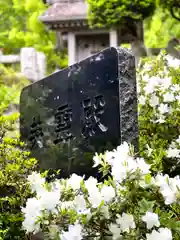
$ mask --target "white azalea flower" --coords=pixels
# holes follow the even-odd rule
[[[117,157],[118,159],[118,157],[124,160],[129,156],[130,147],[129,146],[127,142],[123,142],[120,146],[118,146],[116,151],[114,151],[115,153],[115,157]]]
[[[32,191],[37,193],[38,194],[39,192],[44,191],[44,186],[43,186],[45,182],[45,178],[42,177],[41,174],[36,172],[32,172],[32,174],[28,176],[28,178],[27,179],[31,186]]]
[[[107,203],[111,201],[115,196],[115,191],[113,187],[112,186],[108,186],[104,185],[103,186],[101,190],[101,195],[105,202]]]
[[[40,231],[40,223],[37,223],[38,217],[39,216],[25,216],[25,218],[22,224],[22,228],[25,230],[26,230],[27,233],[36,233]]]
[[[110,231],[113,235],[113,240],[119,240],[120,236],[121,238],[121,233],[120,235],[121,231],[120,227],[116,224],[110,224],[109,231],[110,229]]]
[[[180,190],[180,176],[179,175],[175,177],[170,179],[170,184],[169,182],[171,189],[172,187],[173,191],[177,191],[179,187]]]
[[[165,123],[166,119],[165,121],[165,116],[161,115],[163,116],[161,116],[154,122],[159,123],[161,123],[159,124]]]
[[[175,97],[176,99],[180,104],[180,95],[178,95]]]
[[[175,99],[174,95],[172,93],[168,92],[163,95],[164,101],[165,102],[173,102]]]
[[[169,112],[169,108],[167,104],[162,104],[162,102],[159,106],[159,108],[158,108],[160,113],[163,114]]]
[[[111,170],[111,174],[112,174],[114,180],[120,183],[127,178],[128,174],[131,174],[135,172],[138,168],[140,169],[142,174],[145,174],[149,172],[149,165],[148,165],[141,159],[135,159],[129,155],[129,150],[130,152],[129,145],[126,143],[121,144],[114,153],[114,158],[113,158],[111,166],[112,166]]]
[[[43,208],[50,211],[54,211],[59,202],[61,194],[60,193],[57,189],[56,191],[45,191],[41,194],[40,199],[41,203]]]
[[[146,95],[149,94],[153,93],[155,88],[154,84],[150,83],[149,83],[144,87],[144,91]]]
[[[159,218],[157,214],[150,212],[146,212],[146,214],[142,217],[142,221],[146,223],[147,224],[147,228],[150,229],[155,226],[158,227],[160,226]]]
[[[153,151],[153,149],[149,147],[148,143],[146,146],[147,146],[147,151],[148,157],[151,156],[151,155]]]
[[[96,179],[92,177],[89,178],[89,179],[85,181],[85,185],[88,191],[89,196],[88,199],[91,204],[93,208],[98,208],[102,201],[103,200],[100,192],[97,186],[97,179]]]
[[[154,230],[153,229],[152,233],[148,234],[146,234],[146,239],[149,240],[159,240],[160,235],[158,231]],[[163,240],[164,240],[164,239],[163,238]]]
[[[97,153],[95,153],[95,156],[93,158],[94,165],[93,166],[94,168],[100,165],[101,161],[101,160]]]
[[[159,228],[158,233],[159,231],[161,239],[166,240],[172,240],[173,239],[172,236],[171,230],[167,228]]]
[[[135,225],[134,219],[133,215],[124,213],[123,212],[122,216],[118,216],[118,220],[117,218],[116,223],[120,225],[120,228],[122,232],[125,232],[129,233],[129,232],[131,228],[134,229],[135,229],[136,226]]]
[[[172,55],[167,55],[166,58],[167,61],[169,66],[174,68],[177,69],[180,67],[180,60],[171,56]]]
[[[167,174],[166,175],[158,174],[157,175],[155,178],[155,185],[160,186],[158,187],[166,186],[168,184],[169,178]]]
[[[59,207],[61,210],[65,210],[73,208],[71,209],[73,209],[75,205],[74,201],[67,201],[63,202],[60,202]]]
[[[174,148],[169,148],[166,153],[167,153],[167,157],[170,158],[179,158],[180,156],[180,149]]]
[[[149,103],[151,107],[155,107],[155,106],[159,105],[159,97],[158,97],[154,94],[153,94],[150,99]]]
[[[63,185],[61,185],[60,180],[55,180],[55,181],[51,183],[51,191],[57,191],[62,192],[63,188]]]
[[[176,138],[176,142],[180,145],[180,135],[177,140]]]
[[[109,219],[110,218],[109,209],[107,205],[106,206],[102,206],[100,210],[103,215],[105,219]]]
[[[142,95],[138,98],[139,104],[144,105],[145,105],[146,101],[146,97]]]
[[[98,182],[96,181],[98,180],[93,177],[89,177],[89,179],[85,181],[85,186],[88,191],[91,191],[92,188],[92,191],[95,187],[96,188]]]
[[[132,158],[134,157],[129,156],[123,163],[122,161],[122,165],[127,169],[127,172],[131,172],[132,173],[136,171],[138,167],[139,167],[137,162],[136,159]]]
[[[126,179],[127,175],[127,168],[126,170],[125,166],[122,166],[121,168],[120,164],[115,164],[112,166],[111,173],[112,175],[114,180],[119,182],[120,183],[124,180]]]
[[[144,176],[145,175],[149,173],[150,171],[150,165],[146,163],[144,159],[142,158],[138,158],[136,159],[138,167],[138,168],[141,172]]]
[[[171,87],[171,91],[175,92],[179,92],[180,91],[180,87],[179,84],[172,84]]]
[[[116,154],[112,151],[106,151],[104,157],[105,160],[108,164],[112,166],[113,164],[114,159],[115,155]]]
[[[75,206],[75,210],[79,213],[85,213],[83,214],[87,213],[86,202],[83,196],[84,195],[77,195],[79,196],[75,196],[74,202]]]
[[[72,174],[70,178],[67,180],[67,184],[74,190],[76,190],[80,189],[80,183],[82,182],[83,178],[82,177],[75,174]]]
[[[94,191],[91,190],[91,192],[89,192],[89,196],[88,199],[91,204],[93,208],[98,208],[101,203],[103,199],[98,189],[94,189]]]
[[[167,205],[174,203],[176,200],[176,192],[173,192],[171,188],[167,185],[166,186],[160,187],[160,191],[164,198],[166,206]]]
[[[60,234],[60,239],[63,240],[81,240],[83,239],[82,232],[82,226],[80,224],[77,224],[73,225],[69,225],[68,231],[66,232],[62,232],[62,234]]]
[[[26,207],[21,209],[21,210],[25,217],[23,222],[22,225],[24,229],[25,229],[27,233],[34,232],[38,231],[39,227],[40,227],[38,223],[36,223],[38,219],[42,214],[42,206],[41,201],[35,198],[29,198],[26,203]]]
[[[160,89],[165,90],[169,88],[172,83],[172,79],[169,77],[151,76],[153,77],[150,77],[148,82],[144,89],[145,93],[146,94],[150,94],[154,92],[156,88],[157,87],[162,88]]]
[[[171,87],[172,81],[171,77],[166,77],[161,79],[162,81],[161,82],[161,86],[162,90],[164,90],[169,89],[170,85]]]
[[[147,240],[157,240],[161,239],[166,240],[172,240],[172,235],[171,231],[167,228],[160,228],[158,231],[154,230],[151,232],[153,233],[147,234],[146,235]]]
[[[170,204],[174,203],[176,201],[178,192],[178,186],[180,183],[180,179],[178,178],[169,178],[169,176],[167,175],[158,174],[155,179],[155,185],[159,186],[160,187],[160,191],[164,198],[165,202],[165,204],[169,205]]]

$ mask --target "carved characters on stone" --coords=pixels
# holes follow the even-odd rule
[[[85,99],[82,103],[83,110],[84,114],[83,114],[84,116],[82,130],[82,136],[86,139],[90,137],[94,136],[98,128],[103,132],[105,132],[109,129],[101,122],[101,116],[104,112],[105,102],[104,97],[101,95],[97,95],[99,96],[94,97],[93,101],[89,98]]]
[[[95,135],[98,129],[102,132],[106,132],[109,128],[103,124],[101,120],[101,117],[105,111],[105,107],[106,103],[104,98],[101,94],[92,99],[88,98],[82,101],[82,124],[81,135],[85,140]],[[56,108],[54,126],[55,127],[54,134],[55,137],[54,144],[64,143],[69,141],[73,139],[74,137],[71,131],[72,119],[73,114],[72,109],[69,104],[65,104]],[[32,123],[30,127],[30,134],[29,139],[32,148],[39,148],[43,147],[43,138],[44,136],[42,128],[42,123],[38,117],[33,117]]]
[[[30,131],[29,140],[31,144],[31,148],[42,148],[43,146],[43,136],[44,136],[42,128],[42,123],[39,117],[33,117],[31,126],[30,127]]]
[[[71,139],[73,138],[73,136],[70,130],[71,129],[72,115],[72,109],[68,106],[70,105],[66,104],[65,105],[58,107],[55,114],[55,122],[56,126],[55,130],[56,138],[54,141],[55,145],[56,144],[63,142],[66,142]]]

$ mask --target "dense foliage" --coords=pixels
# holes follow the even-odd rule
[[[26,207],[22,208],[22,212],[25,217],[23,224],[23,228],[29,233],[35,233],[41,231],[44,235],[44,239],[63,240],[102,239],[117,240],[122,239],[131,240],[156,240],[160,239],[167,240],[178,240],[180,236],[180,180],[179,176],[175,176],[179,166],[180,154],[180,83],[179,72],[180,60],[162,54],[156,58],[158,59],[142,61],[138,76],[139,123],[139,132],[140,136],[138,157],[133,151],[133,147],[125,143],[110,152],[108,151],[100,155],[95,154],[94,159],[94,167],[98,167],[105,177],[108,173],[108,178],[102,182],[98,182],[95,178],[91,177],[86,180],[81,176],[74,174],[67,179],[60,179],[48,184],[39,173],[35,172],[28,177],[32,192],[36,196],[27,200]]]
[[[64,68],[67,64],[67,58],[65,57],[65,53],[57,54],[54,49],[56,44],[56,39],[55,32],[50,31],[43,23],[39,21],[39,17],[47,8],[43,1],[39,0],[35,1],[29,0],[8,0],[6,1],[0,0],[0,16],[1,14],[0,23],[0,46],[3,50],[5,54],[8,53],[19,53],[21,47],[35,47],[38,51],[42,51],[46,54],[48,63],[48,71],[51,71],[57,64]]]
[[[18,239],[21,240],[25,239],[25,233],[21,227],[23,219],[20,207],[25,203],[25,199],[29,196],[31,196],[28,188],[26,185],[26,179],[27,175],[31,173],[31,171],[35,169],[36,160],[29,157],[30,153],[26,152],[23,145],[17,137],[18,133],[17,127],[19,114],[18,111],[19,97],[20,91],[22,87],[27,85],[28,81],[21,76],[17,74],[11,69],[0,66],[0,239],[5,240],[13,239],[12,240]]]
[[[25,234],[21,227],[23,219],[21,212],[21,207],[25,202],[27,197],[31,196],[29,189],[26,183],[26,178],[28,174],[30,174],[33,169],[35,169],[36,160],[29,157],[30,153],[26,152],[23,148],[23,143],[16,139],[1,137],[0,148],[0,230],[0,239],[7,240],[11,239],[13,240],[17,239],[21,240],[25,239]],[[0,120],[2,121],[2,116]]]
[[[179,0],[157,0],[157,1],[164,9],[168,9],[171,14],[173,18],[178,19],[176,20],[180,21],[180,4]]]
[[[161,7],[167,12],[168,11],[171,15],[171,19],[172,17],[179,20],[180,20],[179,9],[180,11],[180,4],[178,0],[139,0],[132,1],[130,0],[110,0],[112,1],[100,0],[95,1],[91,0],[87,0],[89,4],[89,23],[91,27],[114,27],[119,25],[123,23],[124,22],[128,23],[131,20],[143,20],[147,18],[148,17],[153,15],[155,10],[159,11]]]
[[[129,0],[123,1],[125,0],[110,0],[112,1],[100,0],[95,1],[91,0],[88,0],[89,6],[89,20],[90,26],[95,27],[111,27],[116,26],[122,24],[123,21],[127,22],[131,19],[138,20],[146,19],[144,18],[148,17],[154,13],[155,7],[156,5],[154,0],[137,0],[133,1]]]
[[[14,69],[13,71],[13,68],[2,66],[4,65],[0,65],[0,85],[1,89],[0,94],[0,102],[1,106],[0,107],[0,113],[1,115],[6,108],[7,108],[9,104],[17,104],[19,101],[19,97],[21,89],[29,84],[30,84],[30,82],[20,74],[16,73]]]
[[[171,17],[171,15],[167,9],[157,8],[154,14],[154,15],[148,18],[144,21],[144,33],[145,45],[146,47],[155,48],[163,48],[167,47],[168,41],[173,38],[180,38],[180,22],[175,19]]]
[[[142,70],[138,73],[139,107],[139,123],[140,145],[140,150],[141,156],[145,157],[150,163],[156,158],[156,164],[153,169],[160,168],[169,173],[175,174],[180,166],[178,162],[180,155],[180,144],[179,140],[180,132],[180,76],[180,60],[167,56],[166,58],[161,54],[157,59],[148,61],[142,66]]]

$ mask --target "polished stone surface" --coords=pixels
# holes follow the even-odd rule
[[[108,48],[99,53],[61,71],[55,73],[23,89],[20,102],[20,126],[21,138],[32,151],[32,155],[39,160],[41,169],[62,169],[61,176],[65,177],[74,172],[88,176],[98,174],[96,170],[92,168],[92,157],[95,152],[101,152],[107,149],[112,149],[119,145],[122,141],[133,142],[137,147],[138,135],[137,110],[136,77],[135,74],[135,62],[134,58],[128,50],[121,48]]]

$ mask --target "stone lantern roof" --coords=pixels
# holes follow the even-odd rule
[[[39,18],[42,22],[48,25],[53,29],[64,29],[62,30],[73,28],[81,28],[83,27],[88,28],[87,19],[88,6],[86,2],[83,0],[50,0],[48,1],[51,5]]]
[[[93,31],[89,28],[87,16],[88,12],[88,5],[85,0],[46,0],[46,3],[50,4],[49,8],[38,18],[51,29],[56,31],[57,32],[66,33],[71,32],[88,31],[92,32]],[[132,39],[138,39],[142,41],[143,41],[143,25],[142,21],[132,21],[117,27],[116,31],[119,36],[120,36],[121,42],[130,42],[134,40]],[[109,31],[106,29],[99,29],[103,31],[105,30]]]

